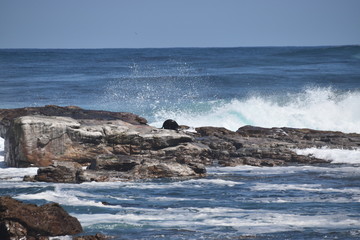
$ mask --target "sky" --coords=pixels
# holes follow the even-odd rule
[[[360,45],[360,0],[177,0],[25,0],[0,0],[0,48],[142,48],[195,47],[236,47],[259,46],[311,46],[334,45]]]

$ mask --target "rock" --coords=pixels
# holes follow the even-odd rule
[[[138,166],[134,171],[134,175],[138,175],[140,179],[141,178],[170,178],[193,177],[200,177],[205,176],[206,170],[204,166],[192,166],[175,162],[161,162],[157,163],[149,162]]]
[[[98,233],[98,234],[90,236],[81,236],[73,237],[73,240],[104,240],[108,239],[105,235],[101,234]]]
[[[210,147],[212,156],[209,158],[217,159],[217,162],[212,162],[224,166],[250,165],[255,166],[274,166],[297,163],[304,164],[327,163],[327,160],[314,158],[313,156],[304,156],[298,155],[291,149],[298,148],[302,148],[318,146],[325,146],[327,142],[323,142],[306,139],[301,133],[308,133],[307,130],[283,128],[264,128],[249,126],[245,126],[234,132],[223,128],[209,127],[205,127],[197,128],[198,135],[194,138],[199,142]],[[333,132],[326,132],[311,130],[312,134],[317,133],[317,139],[321,139],[321,136],[337,135],[339,133]],[[340,135],[350,137],[354,140],[354,134],[346,134],[340,133]],[[332,145],[335,147],[345,147],[342,145]],[[354,142],[346,146],[355,145]],[[360,139],[357,143],[360,143]]]
[[[25,238],[28,236],[28,232],[26,228],[20,223],[16,221],[10,220],[3,220],[1,221],[0,222],[0,236],[4,238],[5,239],[20,239]]]
[[[205,166],[217,165],[224,166],[250,165],[255,166],[274,166],[298,163],[303,164],[325,163],[329,161],[309,156],[303,156],[295,154],[294,149],[298,148],[321,147],[355,149],[360,147],[360,135],[337,132],[289,128],[264,128],[252,126],[245,126],[240,128],[235,132],[224,128],[212,127],[204,127],[196,128],[196,132],[187,132],[181,130],[176,122],[172,120],[165,121],[162,130],[146,125],[146,120],[133,114],[85,110],[75,107],[46,106],[41,108],[32,108],[0,110],[0,134],[5,137],[5,161],[8,166],[19,167],[36,166],[41,167],[35,177],[24,177],[28,181],[41,181],[71,183],[78,183],[86,181],[114,181],[166,177],[199,177],[207,175]],[[88,165],[88,169],[83,168]]]
[[[89,169],[94,170],[104,170],[117,171],[124,172],[132,170],[136,166],[140,164],[141,160],[137,158],[132,156],[122,155],[100,155],[95,159],[94,159],[89,167]]]
[[[24,116],[31,116],[35,115],[48,116],[53,116],[68,117],[77,120],[87,119],[90,120],[103,120],[105,121],[120,120],[136,125],[143,125],[147,123],[147,120],[137,115],[131,113],[117,112],[100,111],[94,110],[85,110],[76,106],[71,106],[63,107],[52,105],[48,105],[43,107],[32,107],[13,109],[0,109],[0,134],[5,132],[3,131],[10,126],[12,120]],[[4,138],[3,134],[0,136]]]
[[[165,121],[162,126],[163,129],[178,130],[180,127],[177,122],[171,119],[169,119]]]
[[[360,145],[360,134],[352,133],[346,133],[331,131],[324,131],[309,129],[284,128],[264,128],[249,126],[245,126],[240,128],[235,132],[239,133],[242,137],[275,139],[284,142],[290,143],[298,148],[321,147],[325,147],[347,149],[357,149]]]
[[[0,234],[3,238],[1,239],[29,239],[33,237],[39,240],[39,236],[55,236],[72,235],[77,234],[83,231],[81,226],[78,220],[67,213],[59,204],[53,203],[46,204],[41,206],[37,206],[32,204],[26,204],[7,196],[2,196],[0,199]]]
[[[58,162],[54,162],[51,166],[43,168],[39,168],[36,176],[32,179],[31,180],[43,182],[48,182],[69,183],[80,183],[86,181],[86,180],[83,176],[83,172],[82,167],[80,164],[72,162],[62,162],[56,161]],[[30,180],[27,175],[24,180]]]
[[[25,116],[14,119],[11,127],[7,130],[6,141],[6,150],[5,161],[8,166],[18,167],[37,166],[47,166],[51,165],[53,161],[72,161],[84,164],[89,163],[99,155],[104,154],[115,154],[119,153],[128,154],[140,154],[149,150],[157,150],[182,143],[193,141],[192,137],[188,135],[168,130],[157,129],[146,125],[133,125],[120,120],[113,121],[93,120],[84,120],[78,121],[68,117],[40,116]]]

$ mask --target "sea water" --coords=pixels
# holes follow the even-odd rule
[[[225,48],[133,49],[52,50],[26,49],[0,50],[0,108],[11,108],[52,104],[64,106],[71,105],[92,109],[133,112],[147,118],[150,125],[159,127],[165,119],[171,118],[190,127],[207,126],[225,127],[232,130],[248,124],[265,127],[297,127],[360,133],[360,46],[340,46],[336,47]],[[208,177],[200,179],[163,179],[127,182],[68,184],[22,182],[23,175],[34,175],[38,168],[7,168],[3,161],[4,142],[0,138],[0,195],[8,195],[23,201],[39,204],[58,202],[72,215],[78,218],[87,234],[103,233],[121,239],[360,239],[360,150],[328,149],[294,149],[299,154],[310,154],[333,162],[310,166],[299,165],[280,167],[208,167]]]

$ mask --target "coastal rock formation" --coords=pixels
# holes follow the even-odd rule
[[[82,227],[77,219],[71,216],[59,205],[55,203],[51,203],[40,206],[32,204],[26,204],[7,196],[2,196],[0,199],[0,233],[1,239],[31,239],[32,237],[38,239],[42,236],[55,236],[72,235],[77,234],[83,231]]]
[[[108,181],[168,177],[203,177],[206,173],[205,166],[215,165],[226,166],[248,165],[257,166],[273,166],[298,163],[305,164],[324,163],[329,161],[311,156],[296,155],[294,149],[314,147],[323,147],[352,149],[360,147],[360,135],[337,132],[287,128],[264,128],[249,126],[240,127],[236,132],[223,128],[213,127],[198,127],[195,132],[188,132],[180,130],[159,129],[146,125],[146,120],[133,114],[85,110],[75,107],[67,107],[47,106],[38,108],[0,110],[0,131],[5,140],[5,161],[8,166],[20,167],[35,166],[41,167],[35,177],[26,177],[25,180],[38,181],[76,183],[87,181]]]
[[[284,128],[265,128],[250,126],[245,126],[240,128],[235,132],[223,128],[209,127],[196,128],[197,134],[196,140],[210,147],[213,155],[212,158],[218,160],[218,164],[224,166],[248,165],[259,166],[272,166],[297,163],[304,164],[325,163],[329,161],[309,156],[297,155],[293,150],[314,147],[319,148],[324,147],[344,149],[356,149],[360,147],[360,134],[353,133],[347,134],[341,132],[325,131],[306,129]]]
[[[52,106],[47,108],[53,116],[41,115],[32,115],[32,113],[43,113],[44,109],[40,107],[38,111],[33,110],[29,116],[22,116],[23,109],[7,111],[0,109],[0,119],[3,135],[6,147],[5,161],[8,166],[18,167],[37,166],[41,167],[35,177],[26,177],[25,180],[69,183],[70,182],[101,181],[169,177],[203,177],[206,171],[204,166],[184,158],[182,151],[188,146],[189,157],[196,157],[198,149],[194,148],[194,152],[189,152],[192,145],[186,145],[194,141],[193,137],[183,132],[151,127],[145,124],[146,120],[131,114],[123,114],[119,117],[128,116],[125,120],[113,119],[116,114],[104,114],[107,112],[101,112],[102,116],[96,119],[97,115],[91,119],[79,117],[91,117],[91,111],[87,111],[85,116],[74,113],[74,106],[68,109],[77,119],[69,117],[64,108],[59,108],[61,112],[57,113]],[[105,115],[110,115],[112,119],[106,119]]]

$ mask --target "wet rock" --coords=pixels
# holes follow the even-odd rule
[[[140,165],[135,169],[133,173],[141,178],[171,178],[194,177],[200,177],[205,176],[206,171],[204,166],[191,166],[186,164],[182,164],[175,162],[160,162],[156,163],[152,162],[145,162],[144,164]]]
[[[83,170],[81,165],[77,163],[71,162],[61,162],[57,161],[52,164],[52,165],[47,167],[39,168],[37,174],[31,179],[30,180],[28,176],[23,180],[28,180],[44,182],[70,183],[80,183],[86,181],[86,180],[83,176]]]
[[[198,135],[196,137],[196,141],[208,146],[211,150],[211,158],[218,160],[213,162],[223,166],[251,165],[254,166],[276,166],[295,163],[306,164],[325,163],[329,161],[315,158],[312,156],[302,156],[295,153],[292,149],[320,146],[325,146],[329,141],[319,143],[322,136],[328,136],[339,135],[335,132],[326,132],[311,130],[312,134],[316,133],[318,141],[314,141],[313,138],[307,140],[304,134],[309,132],[308,130],[284,128],[263,128],[251,126],[245,126],[234,132],[223,128],[209,127],[205,127],[197,128]],[[341,135],[354,138],[354,134],[348,134],[339,133]],[[357,146],[353,142],[352,145]],[[339,145],[332,146],[339,147]],[[343,149],[344,146],[340,145]]]
[[[83,231],[81,226],[78,220],[70,215],[59,205],[55,203],[51,203],[40,206],[24,203],[7,196],[2,196],[0,199],[0,233],[1,239],[40,239],[40,236],[55,236],[72,235],[77,234]]]
[[[110,239],[106,237],[105,235],[101,234],[97,233],[99,234],[88,236],[90,235],[86,236],[81,236],[73,237],[73,240],[103,240]],[[109,238],[111,239],[113,238]]]
[[[162,126],[163,129],[178,130],[180,127],[177,122],[171,119],[169,119],[165,121],[164,122]]]
[[[104,170],[117,171],[124,172],[132,170],[135,166],[140,165],[141,161],[140,159],[133,156],[121,155],[100,155],[95,159],[94,159],[89,167],[89,169],[94,170]]]

